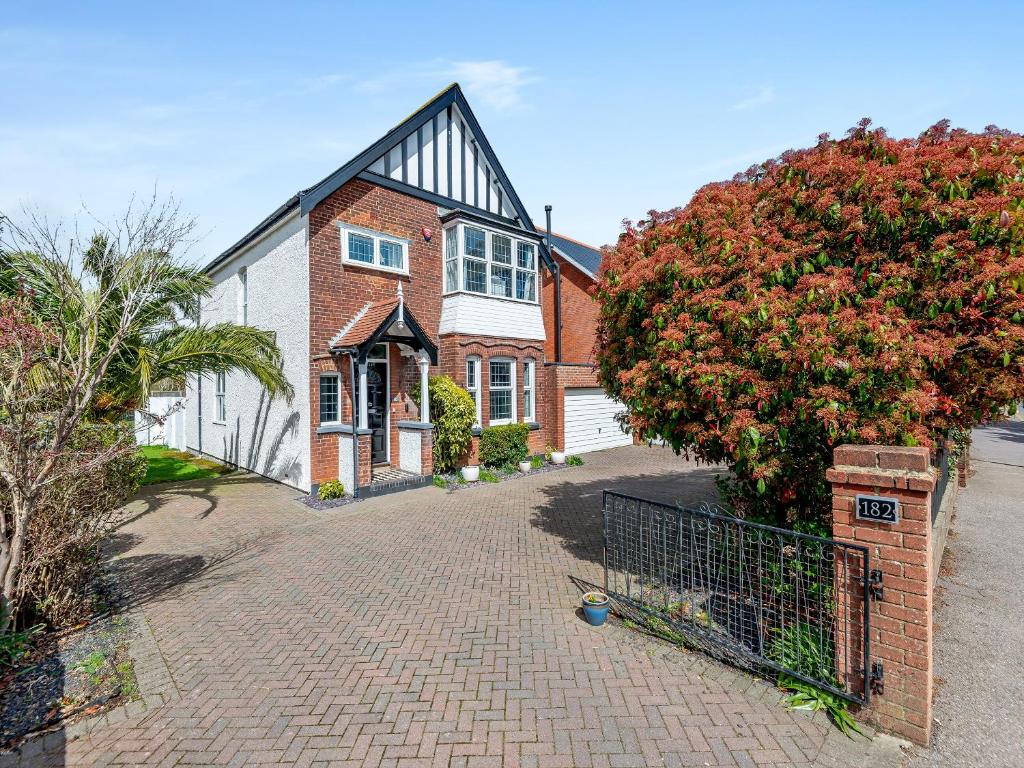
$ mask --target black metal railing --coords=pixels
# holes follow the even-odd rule
[[[605,588],[620,615],[651,630],[727,662],[758,673],[781,672],[855,702],[866,703],[869,695],[869,555],[865,547],[747,522],[710,505],[687,509],[609,491],[604,491]]]
[[[949,456],[948,452],[941,447],[932,452],[932,465],[936,473],[936,485],[932,495],[931,504],[931,521],[933,526],[937,520],[945,493],[950,479]]]

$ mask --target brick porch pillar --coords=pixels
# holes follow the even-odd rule
[[[872,694],[868,718],[882,729],[920,744],[927,744],[931,735],[933,671],[932,550],[930,516],[932,492],[935,486],[928,448],[847,445],[834,449],[834,465],[827,473],[833,492],[833,538],[869,547],[871,569],[883,572],[882,597],[870,601],[870,661],[882,663],[885,691]],[[860,495],[891,497],[899,501],[899,520],[895,524],[859,519],[856,515],[856,497]],[[863,636],[862,616],[853,611],[850,633]]]

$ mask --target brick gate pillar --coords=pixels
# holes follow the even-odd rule
[[[883,676],[883,690],[873,693],[867,718],[882,729],[920,744],[929,743],[932,720],[933,655],[932,554],[930,511],[935,481],[928,448],[847,445],[834,449],[834,465],[827,473],[833,492],[833,538],[869,547],[870,569],[882,572],[882,594],[868,605],[870,620],[870,661],[881,663]],[[892,523],[857,518],[857,496],[861,495],[886,497],[898,500],[898,522]],[[851,611],[850,635],[863,636],[862,614]]]

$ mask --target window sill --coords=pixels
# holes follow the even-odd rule
[[[524,422],[528,427],[532,431],[536,431],[542,428],[539,423],[532,421],[528,421]]]
[[[478,437],[482,434],[483,428],[480,426],[474,425],[471,429],[472,435]]]
[[[362,269],[380,272],[400,276],[407,276],[411,275],[407,269],[400,269],[346,259],[341,262],[344,268],[352,267]]]
[[[536,300],[517,299],[513,297],[497,296],[491,294],[474,292],[465,290],[458,290],[456,291],[448,291],[443,293],[443,299],[452,296],[463,295],[512,303],[530,306],[538,306],[540,302]]]
[[[347,434],[351,435],[353,432],[353,428],[350,424],[336,423],[327,423],[318,425],[316,432],[318,434]],[[373,430],[367,429],[357,429],[356,433],[360,435],[371,434]]]
[[[211,423],[216,426],[226,426],[226,421],[224,421],[212,420]]]

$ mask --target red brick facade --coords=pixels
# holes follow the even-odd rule
[[[598,306],[592,294],[594,283],[593,279],[574,265],[556,254],[552,254],[559,265],[561,277],[562,362],[575,363],[593,363],[598,315]],[[546,309],[544,315],[546,341],[545,352],[548,360],[555,361],[555,331],[554,312]],[[554,308],[555,284],[553,276],[544,271],[542,286],[542,301],[545,308]]]
[[[870,602],[870,659],[882,662],[884,671],[884,691],[872,697],[868,717],[885,730],[921,744],[927,744],[931,736],[933,679],[933,574],[931,504],[935,482],[928,449],[880,446],[839,446],[834,453],[835,466],[826,473],[833,490],[833,537],[869,548],[869,568],[883,571],[883,594]],[[855,501],[857,494],[880,495],[899,499],[900,520],[895,524],[858,520],[855,515]],[[852,642],[863,634],[863,612],[854,611],[848,631]],[[847,591],[839,589],[836,600],[842,604]],[[847,584],[847,589],[859,589],[859,584]]]
[[[438,334],[442,296],[443,232],[435,204],[359,180],[349,182],[313,209],[309,216],[310,337],[311,480],[314,484],[338,477],[338,434],[317,434],[319,409],[319,375],[323,372],[340,372],[341,421],[350,425],[352,416],[350,366],[348,357],[327,355],[328,343],[366,303],[393,299],[401,281],[407,308],[438,347],[439,365],[431,367],[430,375],[445,374],[464,387],[466,383],[466,357],[474,355],[481,359],[481,398],[483,425],[489,421],[488,359],[495,357],[512,358],[516,364],[516,416],[523,419],[523,361],[531,358],[535,364],[535,420],[542,428],[531,432],[530,451],[541,453],[552,439],[544,422],[551,409],[543,341]],[[342,263],[339,221],[409,240],[409,276]],[[390,464],[399,465],[398,420],[419,418],[408,396],[420,376],[415,358],[403,357],[394,343],[390,347]],[[369,465],[360,464],[360,485],[369,482]],[[424,227],[433,230],[429,242],[423,234]],[[472,459],[475,455],[478,440],[474,440]],[[424,473],[432,464],[424,463]]]

